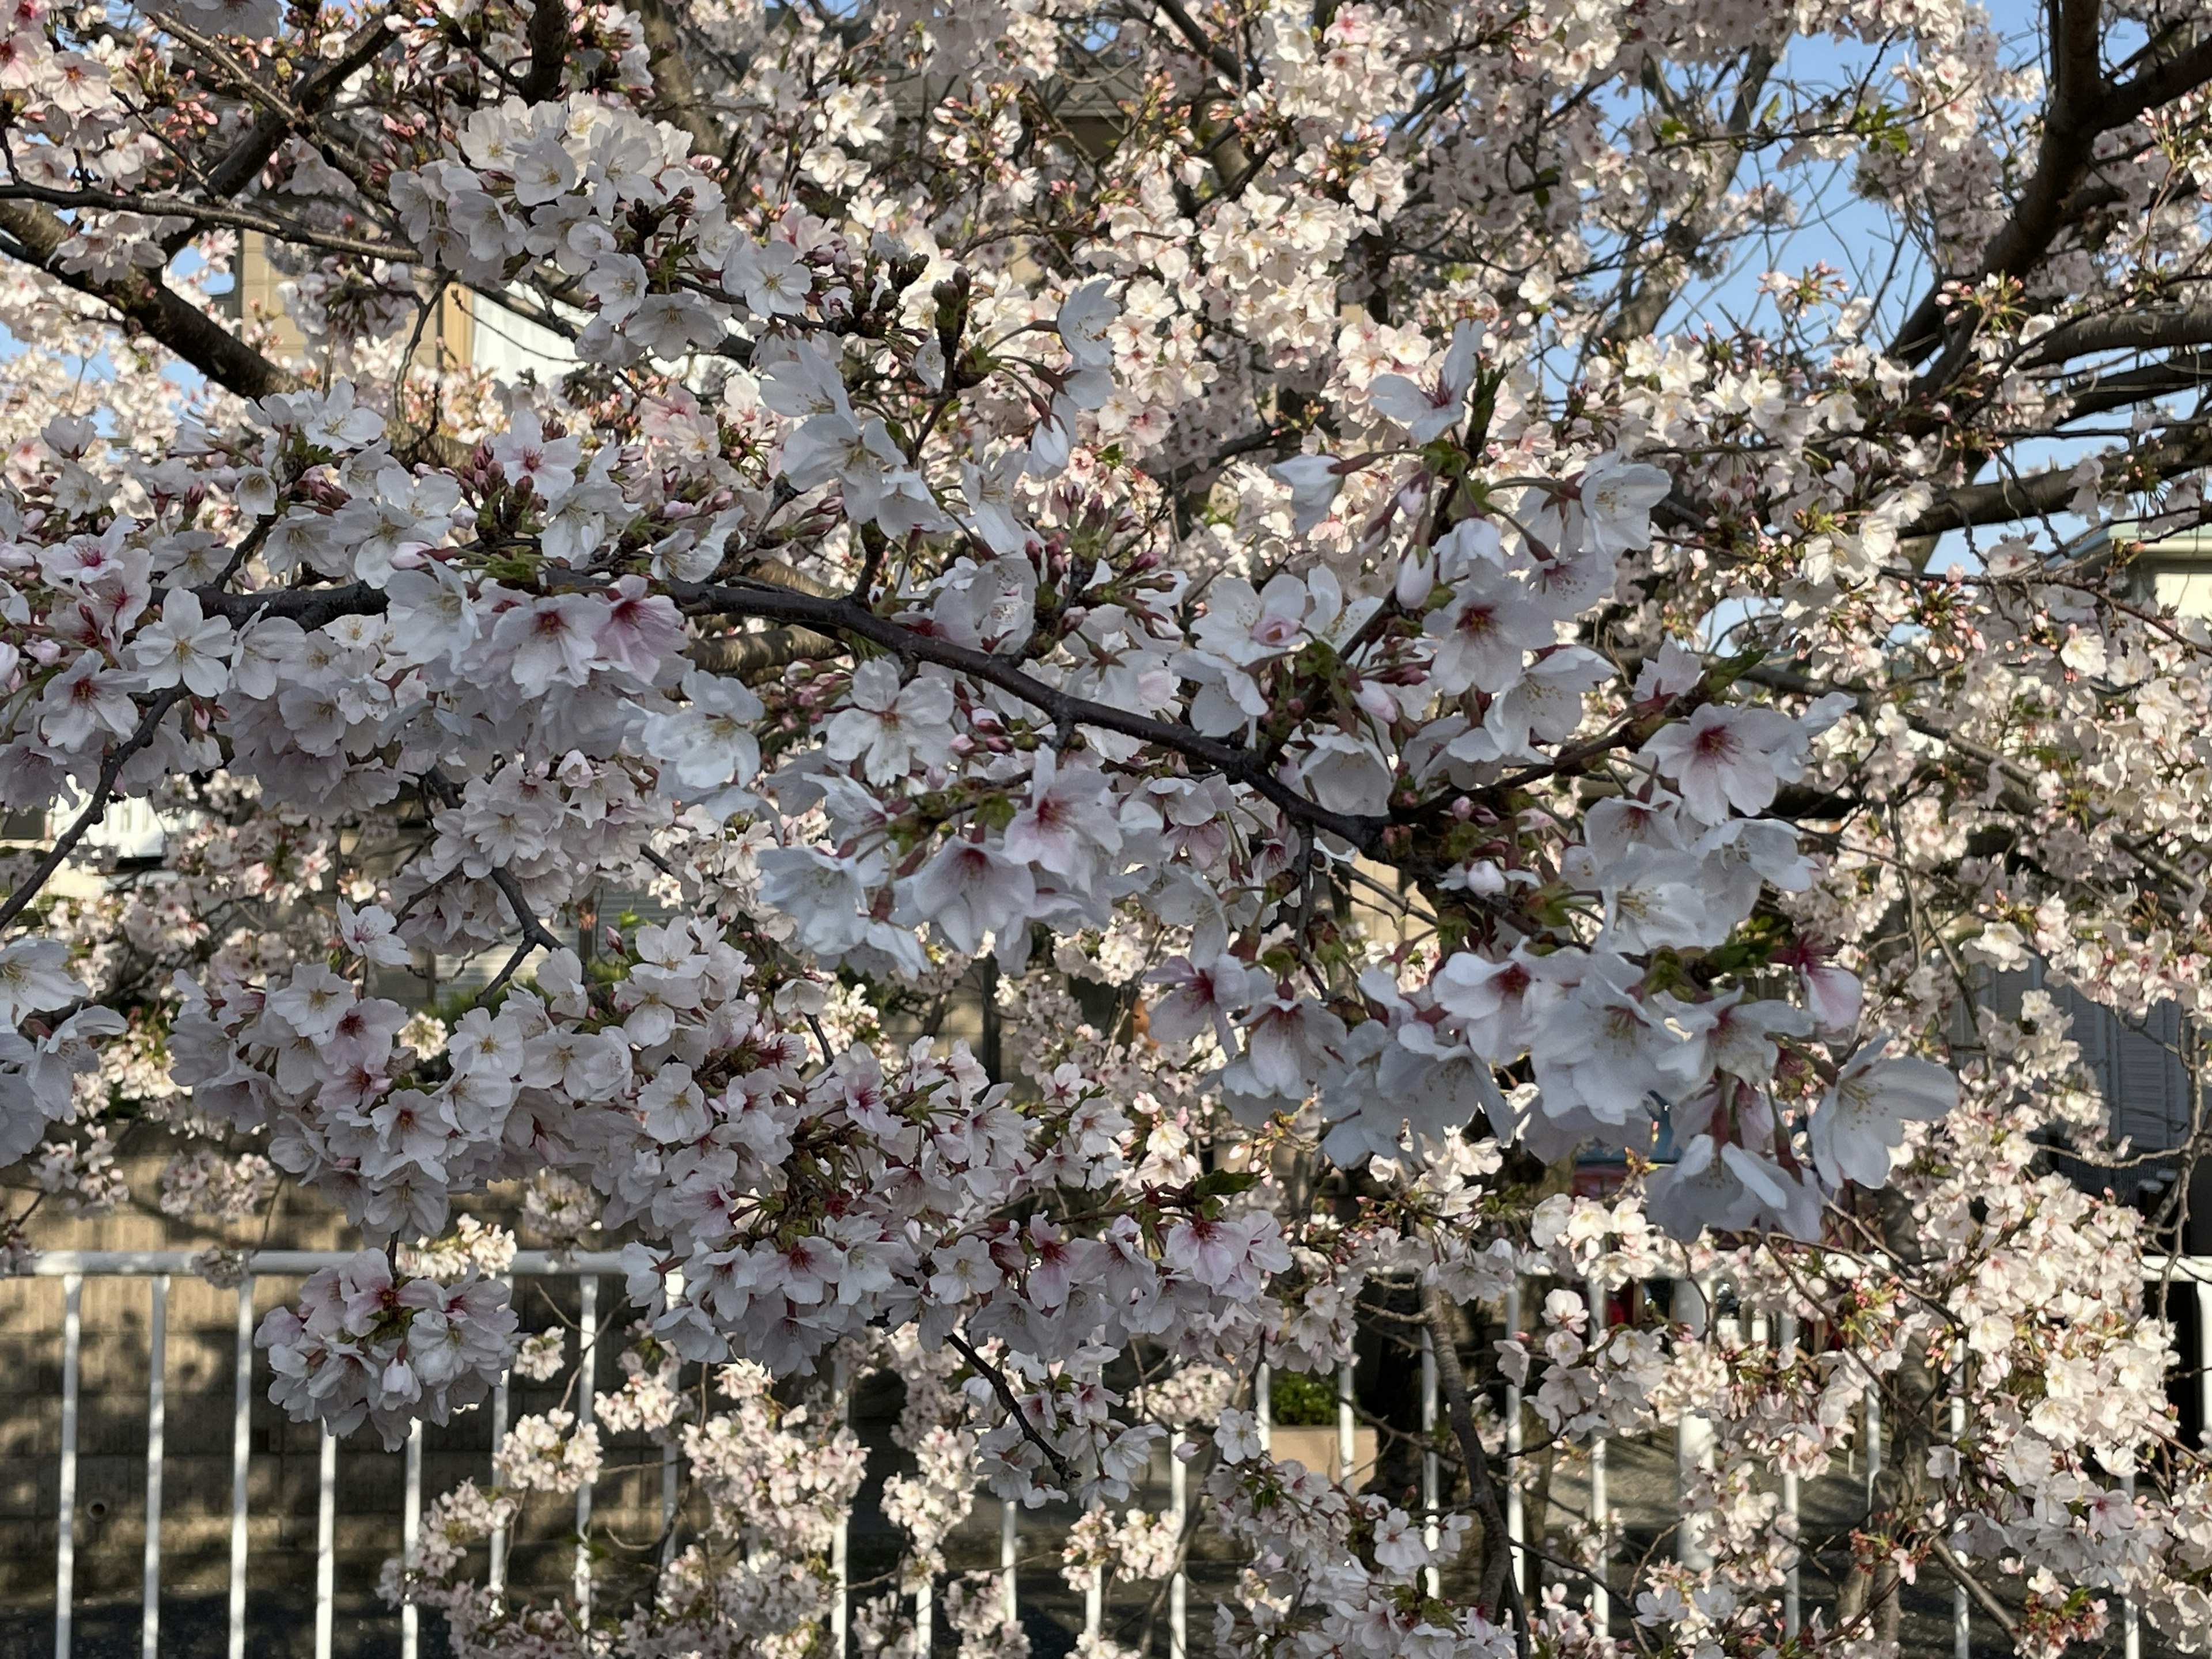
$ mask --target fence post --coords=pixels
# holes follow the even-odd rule
[[[1872,1515],[1876,1503],[1876,1483],[1883,1466],[1882,1427],[1878,1379],[1871,1378],[1863,1400],[1867,1451],[1866,1505],[1868,1514]]]
[[[496,1458],[507,1431],[510,1410],[510,1371],[503,1368],[493,1389],[491,1427],[493,1457]],[[488,1541],[488,1587],[494,1598],[504,1593],[508,1538],[507,1529],[501,1525],[494,1528]]]
[[[1272,1451],[1272,1367],[1263,1360],[1255,1367],[1254,1410],[1257,1436],[1264,1450]]]
[[[1503,1470],[1504,1484],[1504,1516],[1511,1554],[1510,1569],[1517,1583],[1526,1585],[1525,1526],[1522,1502],[1521,1454],[1523,1449],[1522,1389],[1509,1379],[1506,1384]],[[1521,1321],[1521,1294],[1517,1274],[1509,1284],[1504,1293],[1504,1316],[1508,1340],[1519,1338]]]
[[[2212,1449],[2212,1279],[2191,1273],[2198,1308],[2197,1357],[2200,1417],[2200,1446]],[[2194,1258],[2190,1261],[2191,1267],[2201,1270],[2206,1264],[2206,1258]]]
[[[594,1273],[580,1276],[580,1325],[576,1423],[578,1431],[592,1423],[595,1406],[595,1367],[599,1282]],[[588,1626],[592,1605],[592,1582],[589,1534],[592,1510],[593,1485],[587,1481],[579,1486],[575,1500],[576,1549],[573,1589],[581,1620]]]
[[[403,1504],[402,1551],[403,1565],[416,1555],[420,1539],[422,1499],[423,1421],[418,1416],[410,1422],[405,1448],[404,1483]],[[401,1604],[401,1659],[417,1659],[419,1649],[419,1609],[410,1596]]]
[[[233,1479],[228,1598],[228,1659],[246,1659],[246,1576],[249,1535],[248,1525],[254,1278],[248,1274],[239,1285],[234,1367]]]
[[[1010,1497],[1000,1501],[1000,1570],[1004,1622],[1013,1623],[1018,1620],[1017,1572],[1018,1559],[1019,1503]]]
[[[1420,1334],[1421,1349],[1420,1420],[1423,1443],[1422,1462],[1422,1494],[1425,1544],[1433,1553],[1440,1546],[1439,1510],[1439,1462],[1436,1442],[1438,1411],[1438,1376],[1432,1331],[1424,1323]],[[1440,1594],[1440,1571],[1433,1563],[1425,1570],[1427,1594],[1433,1598]]]
[[[831,1540],[831,1565],[834,1599],[830,1611],[830,1659],[846,1659],[848,1644],[849,1613],[849,1505],[839,1510]],[[836,1418],[841,1424],[849,1424],[851,1388],[844,1360],[838,1359],[833,1375]]]
[[[166,1346],[169,1279],[158,1273],[149,1279],[148,1435],[143,1586],[142,1652],[144,1659],[159,1659],[161,1543],[166,1420]]]
[[[1954,1659],[1971,1659],[1971,1603],[1964,1584],[1954,1584],[1953,1594],[1953,1642]],[[1962,1394],[1954,1394],[1949,1404],[1949,1425],[1954,1443],[1963,1440],[1966,1426],[1966,1401]],[[1966,1380],[1962,1373],[1955,1380],[1954,1386],[1963,1389]]]
[[[316,1659],[332,1659],[334,1642],[335,1543],[335,1508],[337,1440],[324,1425],[319,1440],[316,1598],[314,1638]]]
[[[77,1468],[77,1437],[80,1381],[82,1274],[71,1273],[64,1277],[64,1358],[58,1498],[55,1650],[56,1659],[70,1659],[73,1638],[74,1528]]]
[[[1785,1636],[1795,1637],[1802,1628],[1801,1568],[1794,1562],[1785,1571],[1784,1592],[1784,1618]],[[1796,1522],[1800,1520],[1800,1498],[1798,1476],[1786,1469],[1782,1475],[1782,1497],[1784,1511],[1791,1518],[1793,1540],[1797,1534]],[[1779,1316],[1779,1343],[1785,1359],[1796,1350],[1797,1340],[1797,1321],[1796,1314],[1785,1311]]]
[[[1608,1437],[1601,1432],[1593,1436],[1590,1444],[1590,1516],[1596,1535],[1596,1565],[1592,1598],[1593,1621],[1600,1633],[1610,1632],[1610,1520],[1607,1459]],[[1593,1355],[1605,1344],[1608,1319],[1607,1292],[1597,1282],[1589,1280],[1585,1286],[1589,1307],[1589,1350]]]
[[[2131,1597],[2124,1598],[2122,1604],[2124,1642],[2124,1659],[2141,1659],[2141,1632],[2139,1607]],[[2136,1474],[2131,1471],[2123,1477],[2123,1490],[2133,1505],[2136,1490]]]
[[[1352,1477],[1355,1457],[1355,1401],[1353,1385],[1353,1361],[1346,1360],[1340,1363],[1337,1370],[1337,1463],[1336,1476],[1339,1483],[1348,1486]]]
[[[1686,1513],[1687,1495],[1696,1473],[1708,1463],[1713,1449],[1713,1430],[1711,1422],[1700,1414],[1685,1413],[1677,1426],[1677,1559],[1684,1565],[1696,1571],[1711,1568],[1713,1559],[1705,1542],[1703,1517]],[[1672,1319],[1693,1338],[1704,1338],[1709,1330],[1710,1302],[1703,1285],[1687,1273],[1674,1281],[1670,1310]]]
[[[1188,1469],[1181,1454],[1187,1439],[1179,1426],[1170,1438],[1170,1522],[1174,1535],[1178,1541],[1178,1558],[1170,1584],[1169,1659],[1188,1659],[1188,1579],[1180,1554],[1188,1518]]]
[[[675,1556],[680,1474],[676,1426],[671,1424],[662,1447],[661,1516],[664,1535],[659,1558],[660,1571],[666,1572]],[[665,1294],[671,1301],[682,1292],[684,1283],[683,1270],[679,1266],[666,1275]]]
[[[1101,1564],[1091,1568],[1085,1589],[1085,1634],[1087,1643],[1095,1650],[1103,1629],[1103,1593],[1106,1568]]]

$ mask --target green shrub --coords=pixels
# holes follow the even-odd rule
[[[1304,1373],[1278,1370],[1271,1379],[1270,1402],[1273,1423],[1283,1426],[1327,1426],[1336,1422],[1337,1403],[1334,1377],[1325,1378]]]

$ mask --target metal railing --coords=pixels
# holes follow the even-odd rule
[[[172,1276],[198,1276],[191,1252],[52,1251],[33,1256],[25,1272],[63,1281],[64,1319],[54,1646],[57,1659],[70,1659],[73,1638],[82,1285],[87,1278],[145,1278],[149,1285],[147,1436],[141,1634],[143,1659],[159,1656],[168,1299]],[[229,1659],[245,1659],[255,1288],[258,1279],[300,1278],[351,1259],[346,1252],[267,1250],[249,1256],[236,1295],[228,1616]],[[519,1251],[503,1277],[574,1278],[579,1284],[578,1423],[592,1420],[599,1278],[623,1272],[618,1254]],[[319,1437],[313,1659],[332,1659],[335,1632],[337,1440]],[[2146,1259],[2146,1282],[2167,1277],[2194,1286],[2197,1309],[2196,1366],[2202,1423],[2212,1428],[2212,1256]],[[1425,1534],[1432,1546],[1441,1533],[1438,1374],[1426,1330],[1420,1334],[1420,1499]],[[423,1437],[419,1419],[406,1439],[401,1553],[416,1548],[423,1509]],[[1355,1469],[1354,1368],[1347,1362],[1338,1370],[1334,1476],[1343,1480]],[[831,1653],[842,1659],[848,1648],[848,1528],[841,1523],[832,1545]],[[1016,1620],[1020,1504],[1001,1501],[997,1565],[1006,1618]],[[1715,1285],[1710,1279],[1672,1279],[1672,1318],[1702,1335],[1714,1328]],[[1589,1507],[1602,1552],[1611,1538],[1606,1436],[1589,1443]],[[1676,1497],[1694,1477],[1711,1443],[1711,1426],[1693,1415],[1676,1425]],[[571,1589],[586,1607],[593,1590],[588,1540],[594,1488],[587,1482],[575,1494],[577,1547]],[[1168,1589],[1170,1659],[1188,1659],[1188,1579],[1179,1559]],[[1741,1309],[1736,1338],[1790,1345],[1798,1340],[1795,1319]],[[1179,1430],[1169,1442],[1170,1520],[1181,1537],[1188,1516],[1187,1465],[1172,1453],[1186,1437]],[[1864,1437],[1869,1505],[1883,1455],[1878,1395],[1868,1393]],[[1502,1422],[1508,1468],[1522,1449],[1522,1389],[1507,1382]],[[673,1524],[679,1485],[674,1444],[663,1449],[661,1512],[665,1529]],[[1969,1659],[1972,1609],[1963,1585],[1954,1593],[1953,1632],[1955,1659]],[[1262,1443],[1273,1444],[1270,1370],[1260,1366],[1253,1394]],[[1504,1495],[1506,1528],[1516,1550],[1528,1542],[1519,1483],[1509,1480]],[[492,1446],[496,1449],[509,1424],[509,1380],[503,1375],[490,1399]],[[1802,1619],[1798,1569],[1791,1567],[1784,1587],[1785,1632],[1796,1634]],[[1695,1565],[1705,1557],[1698,1530],[1686,1517],[1679,1522],[1676,1557]],[[1103,1623],[1103,1572],[1085,1595],[1085,1629],[1096,1638]],[[504,1585],[510,1540],[503,1528],[489,1539],[490,1584]],[[401,1607],[401,1659],[418,1659],[418,1609]],[[2123,1603],[2124,1659],[2141,1659],[2138,1610]],[[1611,1587],[1603,1568],[1592,1577],[1592,1610],[1600,1622],[1610,1619]],[[916,1629],[928,1632],[934,1617],[934,1587],[925,1583],[914,1598]],[[1595,1339],[1605,1328],[1607,1293],[1583,1285]],[[1780,1501],[1794,1524],[1801,1515],[1797,1479],[1782,1475]],[[1504,1296],[1504,1328],[1521,1329],[1518,1285]],[[1953,1431],[1963,1431],[1963,1401],[1954,1401]],[[1436,1595],[1439,1574],[1431,1567],[1427,1587]]]
[[[33,1255],[27,1269],[32,1276],[61,1279],[64,1291],[63,1359],[54,1645],[57,1659],[70,1659],[73,1640],[82,1285],[87,1277],[142,1277],[149,1281],[147,1438],[141,1639],[143,1659],[156,1659],[159,1652],[168,1297],[171,1277],[197,1274],[192,1252],[51,1251]],[[349,1252],[267,1250],[252,1255],[237,1289],[228,1591],[228,1656],[245,1659],[255,1285],[260,1278],[300,1278],[349,1261]],[[576,1278],[581,1304],[579,1363],[585,1373],[579,1419],[590,1421],[598,1278],[622,1269],[617,1254],[518,1252],[505,1276]],[[332,1659],[335,1626],[337,1439],[325,1431],[319,1437],[313,1659]],[[417,1541],[422,1508],[422,1425],[416,1420],[406,1442],[402,1549],[411,1552]],[[402,1659],[418,1659],[419,1611],[410,1604],[400,1610]],[[504,1376],[492,1395],[492,1439],[495,1449],[505,1433],[508,1412],[508,1383]],[[504,1579],[507,1540],[502,1532],[490,1540],[494,1584]],[[592,1487],[586,1483],[576,1496],[579,1535],[589,1526]],[[589,1594],[589,1554],[580,1546],[575,1577],[580,1598]]]

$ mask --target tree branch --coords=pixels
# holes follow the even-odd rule
[[[1931,1553],[1946,1571],[2004,1631],[2008,1638],[2017,1641],[2018,1629],[2016,1622],[1996,1595],[1973,1574],[1942,1538],[1931,1534],[1928,1540]]]
[[[125,325],[153,339],[225,389],[248,400],[301,388],[303,381],[230,333],[215,319],[168,288],[156,275],[138,272],[115,281],[97,281],[86,273],[57,270],[57,252],[72,231],[48,208],[26,201],[0,201],[0,228],[15,240],[23,259],[68,287],[109,306]]]
[[[1945,339],[1943,294],[1953,279],[1972,286],[1992,276],[2021,276],[2031,270],[2080,212],[2096,203],[2076,193],[2094,166],[2096,140],[2105,132],[2125,125],[2212,82],[2212,40],[2202,40],[2115,88],[2105,81],[2100,64],[2101,21],[2098,0],[2051,0],[2054,25],[2051,46],[2052,92],[2044,113],[2044,130],[2036,168],[2012,215],[1986,245],[1975,270],[1934,281],[1893,338],[1889,355],[1915,363],[1934,353]],[[1928,378],[1939,386],[1949,378],[1941,368]]]
[[[27,908],[92,828],[100,823],[112,799],[118,775],[130,758],[149,745],[166,714],[187,694],[180,686],[158,693],[132,734],[106,757],[88,802],[26,880],[14,889],[0,908],[0,929],[3,929]]]
[[[343,235],[294,224],[270,214],[179,198],[72,189],[64,190],[19,182],[0,184],[0,200],[28,201],[61,209],[129,212],[155,217],[186,217],[203,223],[257,232],[277,240],[362,258],[405,263],[419,262],[422,254],[406,245]],[[189,229],[175,240],[180,244],[194,234]]]
[[[2069,469],[2054,469],[2021,477],[2009,477],[1942,490],[1928,511],[1899,532],[1901,540],[1936,536],[1948,530],[2043,517],[2063,509],[2077,489]],[[2124,457],[2129,472],[2145,479],[2160,479],[2212,464],[2212,424],[2199,422],[2179,427],[2160,441],[2132,450]]]
[[[1063,1491],[1071,1494],[1078,1484],[1073,1469],[1065,1458],[1044,1439],[1023,1409],[1002,1372],[988,1363],[973,1346],[956,1332],[948,1334],[948,1341],[986,1381],[1023,1434],[1046,1458]]]
[[[2212,343],[2212,301],[2143,310],[2123,309],[2061,324],[2024,348],[2020,362],[2024,368],[2048,367],[2080,356],[2110,350],[2177,349]]]
[[[1083,725],[1115,732],[1182,753],[1256,791],[1289,815],[1370,853],[1376,848],[1388,819],[1346,815],[1328,810],[1291,787],[1258,752],[1204,736],[1191,727],[1064,694],[1033,677],[1012,660],[916,631],[845,599],[825,599],[762,584],[740,587],[671,581],[664,588],[684,610],[708,610],[799,624],[820,632],[866,640],[907,659],[949,667],[1012,694],[1038,709],[1062,729]]]
[[[690,135],[695,153],[723,160],[726,138],[708,117],[690,71],[681,40],[664,0],[640,0],[637,9],[658,103],[672,122]]]
[[[535,0],[530,30],[532,58],[529,73],[520,90],[520,97],[527,103],[547,102],[560,96],[569,39],[569,22],[566,0]]]
[[[1490,1474],[1488,1459],[1473,1415],[1471,1401],[1458,1355],[1450,1307],[1439,1286],[1431,1283],[1422,1287],[1423,1309],[1431,1334],[1439,1386],[1446,1399],[1449,1421],[1462,1451],[1469,1486],[1471,1504],[1483,1528],[1480,1599],[1483,1606],[1494,1611],[1503,1606],[1510,1611],[1519,1659],[1528,1659],[1530,1642],[1528,1619],[1513,1559],[1512,1543]]]
[[[1777,60],[1771,50],[1761,45],[1747,52],[1726,129],[1729,141],[1721,145],[1712,172],[1661,234],[1662,259],[1685,263],[1697,252],[1711,232],[1715,197],[1724,194],[1747,149],[1746,138],[1758,106],[1759,95]],[[1680,292],[1682,284],[1651,270],[1649,279],[1627,297],[1602,334],[1608,341],[1626,341],[1651,333]],[[1655,76],[1660,73],[1653,60],[1647,60],[1647,71]]]
[[[352,76],[380,53],[392,38],[390,24],[385,16],[374,14],[350,36],[337,58],[322,63],[301,76],[292,89],[288,108],[265,107],[246,132],[204,177],[204,186],[211,198],[220,202],[234,197],[252,185],[270,157],[293,133],[309,125]]]

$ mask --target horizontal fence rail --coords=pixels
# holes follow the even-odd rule
[[[60,1279],[64,1293],[54,1649],[57,1659],[71,1659],[74,1635],[83,1282],[88,1278],[143,1278],[148,1284],[147,1442],[141,1648],[143,1659],[158,1659],[168,1299],[171,1277],[198,1273],[193,1251],[40,1252],[18,1271],[31,1277]],[[258,1279],[302,1277],[349,1261],[351,1253],[267,1249],[246,1257],[236,1295],[228,1609],[229,1659],[246,1659],[255,1284]],[[623,1272],[619,1254],[519,1251],[501,1278],[575,1279],[580,1303],[578,1422],[592,1421],[600,1279]],[[1717,1283],[1709,1277],[1652,1281],[1670,1286],[1669,1317],[1694,1334],[1793,1346],[1800,1334],[1795,1317],[1747,1307],[1716,1320]],[[319,1437],[313,1654],[332,1659],[335,1638],[337,1440],[325,1431]],[[1425,1535],[1432,1547],[1442,1534],[1438,1372],[1431,1335],[1419,1334],[1419,1493]],[[2145,1282],[2170,1279],[2195,1287],[2199,1420],[2212,1430],[2212,1255],[2145,1259]],[[1348,1482],[1360,1468],[1354,1367],[1348,1362],[1337,1370],[1332,1476]],[[406,1440],[399,1553],[416,1547],[423,1510],[423,1436],[417,1420]],[[849,1648],[849,1528],[841,1522],[831,1544],[832,1601],[830,1653],[842,1659]],[[1021,1504],[1000,1501],[997,1565],[1004,1618],[1016,1620]],[[1588,1444],[1588,1502],[1603,1563],[1611,1539],[1607,1437]],[[1676,1497],[1711,1453],[1712,1425],[1694,1415],[1675,1425]],[[594,1591],[589,1540],[594,1489],[588,1482],[575,1495],[576,1545],[571,1591],[586,1609]],[[1168,1583],[1169,1659],[1188,1659],[1188,1578],[1180,1560]],[[1189,1504],[1182,1428],[1170,1437],[1168,1514],[1180,1536]],[[1879,1398],[1869,1392],[1862,1439],[1869,1509],[1883,1458]],[[1522,1389],[1506,1383],[1502,1426],[1509,1468],[1523,1450]],[[679,1467],[672,1442],[663,1449],[660,1516],[672,1547]],[[1275,1447],[1270,1367],[1259,1366],[1253,1399],[1262,1444]],[[1952,1614],[1954,1659],[1970,1659],[1972,1608],[1964,1586],[1954,1590]],[[1679,1521],[1675,1558],[1693,1567],[1711,1562],[1693,1516]],[[1095,1641],[1103,1634],[1104,1571],[1095,1571],[1085,1595],[1085,1632]],[[510,1381],[503,1374],[490,1399],[492,1446],[496,1449],[510,1423]],[[1528,1544],[1520,1483],[1507,1482],[1504,1521],[1516,1550]],[[1802,1595],[1797,1567],[1790,1568],[1783,1591],[1785,1633],[1802,1628]],[[419,1610],[409,1604],[399,1611],[401,1659],[419,1659]],[[1609,1628],[1613,1587],[1602,1566],[1589,1583],[1592,1610],[1601,1628]],[[1608,1293],[1583,1284],[1593,1348],[1606,1330]],[[510,1543],[503,1528],[489,1539],[489,1583],[505,1584]],[[2141,1659],[2139,1612],[2122,1603],[2124,1659]],[[926,1583],[914,1595],[916,1631],[929,1632],[935,1615],[934,1586]],[[1781,1506],[1795,1524],[1800,1515],[1799,1480],[1781,1475]],[[1521,1297],[1517,1285],[1503,1299],[1505,1329],[1521,1332]],[[1963,1432],[1964,1401],[1954,1401],[1952,1431]],[[1430,1567],[1425,1588],[1439,1593],[1438,1569]]]

